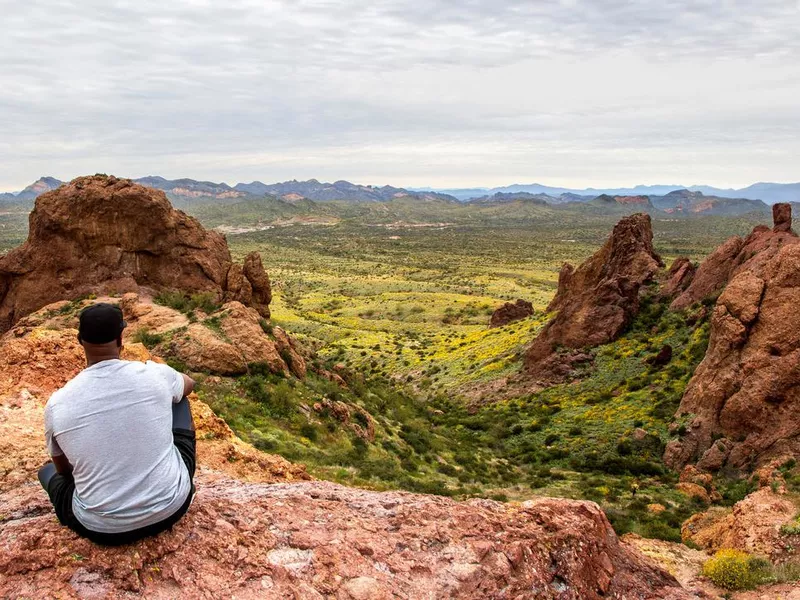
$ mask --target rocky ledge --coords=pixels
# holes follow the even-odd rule
[[[352,489],[326,482],[271,484],[244,483],[203,468],[197,479],[199,492],[189,514],[169,532],[124,548],[100,548],[59,526],[43,493],[32,482],[0,495],[4,518],[0,530],[0,597],[124,598],[338,598],[358,600],[400,598],[505,598],[576,599],[691,598],[673,579],[634,550],[618,540],[601,510],[592,503],[545,498],[511,505],[481,499],[462,503],[439,497]]]

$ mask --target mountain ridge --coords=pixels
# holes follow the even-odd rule
[[[377,186],[357,184],[344,180],[326,183],[313,178],[305,181],[290,180],[268,184],[255,180],[249,183],[240,182],[232,185],[188,178],[168,179],[155,174],[132,180],[137,183],[163,190],[174,199],[212,199],[223,200],[271,195],[281,198],[286,195],[303,197],[317,202],[340,201],[373,202],[388,201],[397,197],[410,197],[425,200],[466,201],[479,199],[484,200],[499,194],[504,196],[520,194],[553,198],[547,203],[554,204],[572,201],[589,201],[601,196],[666,196],[676,191],[685,190],[715,197],[732,199],[759,200],[769,205],[781,202],[800,202],[800,182],[790,183],[758,182],[743,188],[721,188],[701,184],[688,186],[660,184],[613,188],[575,188],[551,186],[536,183],[511,185],[491,188],[450,188]],[[0,203],[16,203],[33,200],[42,193],[56,188],[66,182],[45,175],[21,191],[0,193]]]

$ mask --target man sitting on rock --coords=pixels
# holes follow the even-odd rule
[[[196,454],[194,425],[186,396],[192,392],[195,381],[164,364],[121,361],[122,334],[126,325],[121,310],[115,305],[99,303],[82,310],[79,321],[79,340],[85,352],[88,367],[50,397],[45,410],[45,437],[52,460],[39,471],[39,481],[47,492],[60,522],[82,536],[103,545],[125,544],[170,528],[187,512],[194,494],[193,480]]]

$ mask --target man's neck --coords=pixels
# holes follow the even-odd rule
[[[93,366],[99,363],[111,360],[119,360],[120,356],[119,353],[110,353],[107,355],[101,355],[97,356],[87,357],[87,367]]]

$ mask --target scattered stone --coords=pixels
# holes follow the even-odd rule
[[[668,344],[663,346],[657,354],[648,358],[645,363],[655,367],[661,367],[665,366],[671,362],[673,355],[673,348]]]

